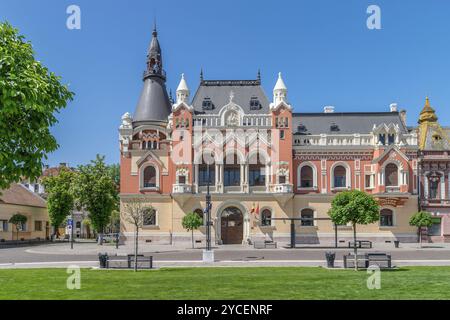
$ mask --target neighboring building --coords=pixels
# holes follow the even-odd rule
[[[59,166],[53,167],[49,167],[47,164],[43,169],[42,175],[37,179],[34,182],[29,179],[23,179],[21,182],[22,185],[31,191],[45,199],[47,198],[46,192],[42,182],[45,177],[53,176],[58,175],[61,170],[69,170],[73,171],[76,169],[71,167],[66,163],[60,163]],[[84,223],[83,223],[88,217],[88,213],[84,210],[80,211],[76,210],[73,212],[74,226],[74,234],[75,238],[90,238],[94,237],[94,234],[92,228]],[[62,227],[59,231],[60,234],[68,236],[70,232],[69,233],[67,226],[66,228]]]
[[[148,53],[143,89],[134,115],[124,114],[119,130],[121,159],[121,215],[125,215],[124,204],[138,198],[148,205],[139,241],[150,243],[171,243],[190,240],[190,234],[182,229],[181,220],[186,213],[195,212],[201,215],[204,209],[208,171],[211,179],[213,238],[219,244],[244,243],[257,239],[272,239],[280,241],[290,241],[290,220],[273,220],[269,218],[327,218],[332,198],[340,191],[352,189],[363,190],[375,196],[381,206],[381,218],[379,223],[357,227],[360,238],[378,241],[417,241],[416,229],[408,225],[409,218],[418,210],[417,132],[406,127],[406,113],[392,103],[389,112],[336,113],[333,107],[326,107],[323,113],[293,113],[287,98],[287,88],[280,74],[273,90],[273,99],[269,100],[262,89],[260,75],[254,80],[205,80],[201,72],[199,87],[191,101],[187,83],[183,75],[176,92],[176,102],[172,104],[165,86],[166,77],[163,67],[161,49],[155,29]],[[324,243],[334,241],[334,227],[329,220],[297,221],[297,241],[304,243]],[[131,240],[135,229],[122,218],[122,232],[125,240]],[[339,226],[339,240],[349,240],[352,236],[351,227]],[[197,242],[205,242],[205,226],[195,233]]]
[[[20,184],[12,184],[9,189],[4,190],[0,190],[0,241],[16,240],[17,233],[14,226],[8,222],[9,220],[14,214],[19,213],[25,215],[27,218],[27,222],[23,225],[19,234],[19,239],[23,239],[27,240],[32,239],[48,239],[50,235],[50,231],[49,218],[45,200],[32,192]]]
[[[428,234],[431,241],[436,242],[450,242],[450,187],[449,183],[450,173],[450,128],[445,128],[440,125],[437,117],[427,98],[425,105],[420,115],[418,133],[419,131],[420,163],[420,186],[421,190],[420,205],[422,210],[427,211],[433,214],[433,226],[428,229]]]

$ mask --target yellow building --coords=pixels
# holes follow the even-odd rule
[[[18,235],[18,239],[30,240],[31,239],[47,239],[50,235],[50,228],[48,212],[45,200],[40,197],[19,184],[12,184],[8,190],[0,190],[0,241],[4,241],[17,240],[17,234],[15,226],[9,223],[9,219],[15,214],[19,213],[27,217],[27,221],[22,227]]]

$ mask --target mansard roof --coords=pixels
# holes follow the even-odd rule
[[[261,86],[261,82],[258,78],[257,80],[202,80],[193,99],[192,104],[196,114],[217,114],[220,112],[221,108],[230,103],[230,98],[232,98],[233,103],[237,104],[243,109],[245,114],[269,114],[269,105],[270,103]],[[259,101],[259,108],[251,107],[251,99]],[[212,107],[204,107],[204,101],[211,101]]]
[[[399,126],[400,132],[407,134],[408,130],[401,118],[399,112],[360,112],[338,113],[293,113],[293,130],[294,134],[310,135],[329,134],[353,134],[357,133],[362,134],[367,134],[372,132],[374,125],[377,126],[384,124],[388,125],[392,123]]]

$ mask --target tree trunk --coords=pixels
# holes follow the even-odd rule
[[[134,259],[134,271],[137,272],[137,263],[138,247],[138,226],[136,226],[135,238],[135,242]]]
[[[354,257],[355,255],[354,262],[354,266],[356,272],[358,270],[357,259],[357,247],[356,238],[357,240],[356,235],[356,225],[357,224],[353,223],[353,228],[354,244]]]
[[[194,231],[192,228],[191,232],[192,232],[191,236],[192,244],[192,249],[194,249]]]
[[[421,249],[422,247],[422,227],[420,227],[418,228],[419,232],[419,245]]]

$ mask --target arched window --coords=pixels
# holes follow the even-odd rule
[[[306,220],[302,220],[301,222],[301,226],[314,226],[314,219],[313,221],[314,216],[314,212],[312,209],[306,208],[301,211],[301,218]]]
[[[157,223],[157,214],[156,210],[151,208],[148,208],[143,211],[143,225],[146,226],[155,226]]]
[[[155,188],[156,186],[157,179],[156,170],[154,166],[148,166],[144,169],[143,178],[143,187],[146,188]]]
[[[389,209],[382,209],[380,212],[380,226],[393,226],[393,211]]]
[[[334,188],[344,188],[348,185],[345,184],[347,183],[346,178],[347,172],[345,167],[341,165],[339,165],[335,167],[333,172],[334,178]]]
[[[270,220],[272,217],[272,213],[270,209],[263,209],[261,213],[261,226],[270,226],[272,225],[272,221]]]
[[[310,188],[314,187],[314,179],[313,175],[314,173],[312,167],[308,165],[306,165],[302,167],[300,171],[300,187],[303,188]]]
[[[390,163],[385,168],[385,186],[398,186],[398,168],[396,164]]]
[[[202,209],[198,208],[199,209],[194,210],[194,213],[198,215],[202,220],[203,223],[204,221],[204,213]]]

